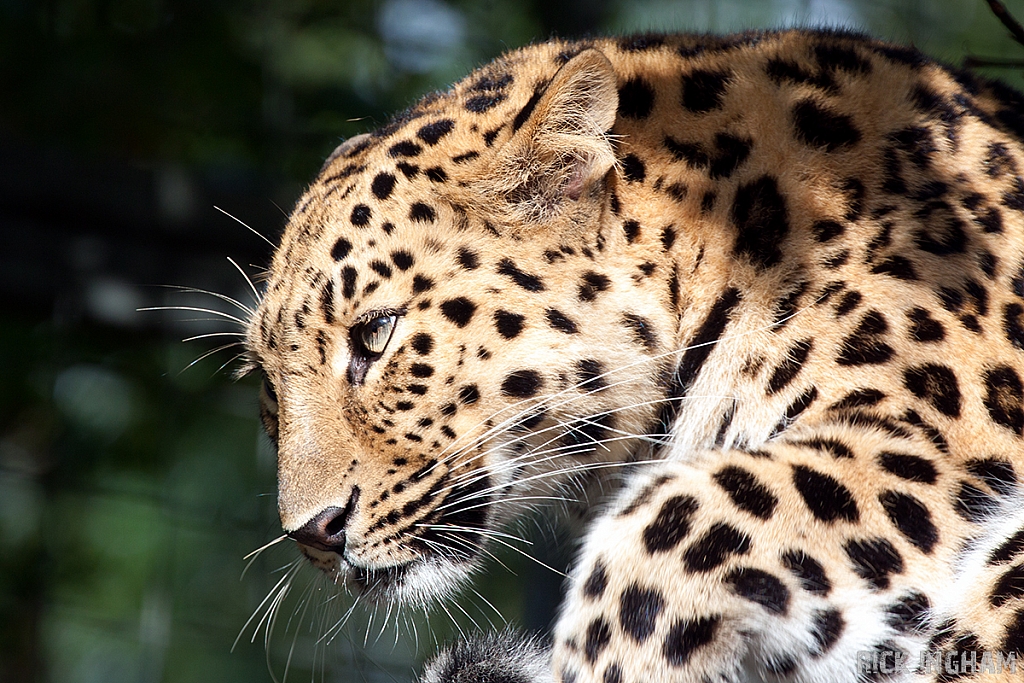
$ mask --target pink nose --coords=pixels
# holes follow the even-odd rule
[[[344,553],[346,541],[345,531],[349,517],[358,501],[359,489],[354,488],[348,502],[344,508],[333,506],[326,508],[317,514],[302,527],[288,533],[289,537],[304,545],[325,551],[332,551],[340,555]]]

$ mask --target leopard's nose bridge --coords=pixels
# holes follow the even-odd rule
[[[346,543],[346,529],[348,521],[358,502],[360,491],[358,487],[354,487],[345,507],[330,506],[322,510],[301,527],[288,533],[288,536],[303,545],[325,551],[330,551],[340,554],[344,554]]]

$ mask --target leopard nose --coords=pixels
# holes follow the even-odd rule
[[[322,510],[300,528],[287,533],[289,537],[304,545],[325,551],[332,551],[342,555],[345,551],[346,539],[345,531],[349,517],[358,500],[359,491],[357,487],[352,493],[347,504],[343,507],[331,506]]]

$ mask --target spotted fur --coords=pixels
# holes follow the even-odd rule
[[[1024,97],[1005,87],[935,63],[912,50],[837,31],[785,31],[723,37],[654,35],[539,44],[504,56],[376,130],[340,145],[298,204],[270,269],[266,294],[249,328],[250,349],[266,378],[262,413],[279,455],[279,506],[284,527],[314,563],[372,599],[416,604],[441,598],[471,575],[495,530],[544,498],[629,463],[634,474],[586,534],[549,651],[506,634],[460,644],[429,666],[425,681],[731,681],[753,676],[786,681],[946,680],[947,674],[890,672],[892,663],[930,653],[1024,658],[1024,505],[1017,473],[1024,459]],[[1000,681],[1000,676],[959,669],[956,678]],[[883,665],[871,673],[858,665],[865,653]]]

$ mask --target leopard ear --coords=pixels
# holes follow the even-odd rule
[[[521,221],[539,222],[562,210],[565,204],[587,199],[595,188],[601,187],[604,178],[615,163],[615,154],[608,133],[615,121],[618,99],[615,73],[609,60],[598,50],[591,48],[579,53],[564,64],[545,88],[539,89],[512,122],[513,135],[501,150],[487,178],[485,192],[515,218]]]
[[[339,144],[323,163],[320,171],[321,175],[334,161],[340,157],[348,155],[359,148],[370,140],[372,135],[365,133],[356,135],[346,140]]]

